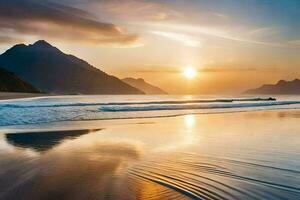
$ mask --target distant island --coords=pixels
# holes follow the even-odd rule
[[[16,75],[25,82],[27,82],[28,90],[32,84],[36,89],[49,93],[62,94],[144,94],[144,92],[124,82],[116,77],[109,75],[102,71],[90,65],[89,63],[74,56],[66,54],[59,50],[58,48],[54,47],[44,40],[40,40],[30,45],[26,45],[22,44],[16,45],[8,50],[0,56],[0,66]],[[35,91],[32,86],[32,91]],[[13,83],[10,85],[14,87]]]
[[[292,81],[288,81],[282,80],[278,81],[277,84],[271,85],[273,84],[266,84],[258,88],[245,91],[246,94],[300,94],[300,80],[298,79],[296,79]]]
[[[134,79],[136,78],[129,78],[131,77],[122,79],[122,81],[144,92],[146,93],[144,94],[155,95],[162,95],[169,94],[163,90],[162,89],[147,82],[144,79],[140,78]]]
[[[4,69],[0,67],[0,92],[11,92],[30,93],[40,93],[40,91],[30,84],[26,82],[21,79],[16,75],[15,74]]]

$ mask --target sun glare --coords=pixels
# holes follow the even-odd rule
[[[192,67],[188,67],[184,69],[183,74],[186,78],[190,79],[194,78],[197,74],[197,72],[195,68]]]

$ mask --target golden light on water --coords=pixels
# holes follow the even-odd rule
[[[193,115],[185,115],[184,120],[185,118],[185,123],[186,127],[190,129],[194,127],[195,121],[195,116]]]
[[[197,72],[195,68],[191,67],[188,67],[183,70],[183,74],[187,79],[191,79],[195,77],[197,74]]]

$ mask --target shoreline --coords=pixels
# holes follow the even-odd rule
[[[248,111],[234,112],[229,112],[207,113],[206,114],[200,113],[196,113],[186,114],[171,116],[155,117],[143,118],[135,118],[113,119],[101,119],[89,120],[67,121],[61,121],[45,123],[30,124],[22,125],[18,125],[0,126],[0,133],[4,133],[8,134],[13,133],[38,132],[55,131],[68,131],[84,129],[106,129],[110,127],[127,126],[139,124],[142,125],[159,123],[164,122],[175,121],[179,119],[183,119],[191,117],[196,118],[210,117],[210,115],[212,119],[215,116],[233,116],[237,115],[244,116],[267,116],[271,115],[278,116],[279,118],[287,116],[290,117],[295,117],[300,116],[300,109],[288,109],[283,109],[259,110]]]
[[[168,199],[174,197],[200,199],[202,194],[192,193],[196,190],[217,194],[217,199],[251,199],[256,198],[255,194],[247,195],[236,191],[256,191],[260,194],[273,195],[280,198],[299,199],[299,193],[295,193],[293,189],[298,187],[300,180],[292,179],[299,170],[300,162],[297,156],[299,151],[299,123],[300,111],[280,110],[282,111],[269,111],[207,115],[190,115],[168,118],[78,122],[66,122],[58,124],[47,124],[47,126],[29,126],[14,130],[0,130],[0,147],[1,151],[0,162],[0,170],[5,171],[0,176],[10,187],[1,187],[9,199],[19,199],[24,197],[23,188],[27,189],[24,194],[29,198],[41,199],[53,191],[60,195],[60,191],[67,190],[71,193],[79,191],[82,197],[105,194],[113,199],[131,199],[135,197],[143,199],[149,199],[156,195],[160,199]],[[95,183],[99,184],[89,190],[78,190],[78,188],[88,188]],[[24,173],[27,181],[14,185],[24,179]],[[128,185],[135,189],[128,192]],[[280,188],[276,187],[278,183],[282,184]],[[36,188],[41,188],[37,194]],[[15,190],[5,190],[11,188]]]
[[[0,92],[0,101],[3,100],[20,99],[27,98],[38,97],[49,96],[52,94],[38,93],[27,93],[11,92]]]

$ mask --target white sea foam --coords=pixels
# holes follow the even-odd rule
[[[110,106],[102,106],[101,105],[100,110],[104,112],[122,112],[141,111],[145,111],[166,110],[176,110],[207,109],[233,108],[254,107],[272,106],[281,105],[285,105],[300,104],[300,101],[276,101],[278,102],[273,101],[275,102],[251,103],[213,103],[215,104],[211,103],[202,104],[204,103],[188,104],[170,104],[154,105],[134,106],[136,105],[130,106],[122,106],[118,105]]]
[[[0,102],[0,126],[20,125],[44,123],[64,121],[85,120],[119,119],[136,118],[159,117],[173,116],[194,113],[209,113],[248,111],[287,108],[292,109],[300,108],[300,101],[298,97],[289,98],[285,97],[276,100],[270,97],[238,98],[204,98],[197,96],[186,98],[182,96],[103,96],[70,96],[52,97],[36,98],[17,100],[4,101]]]

